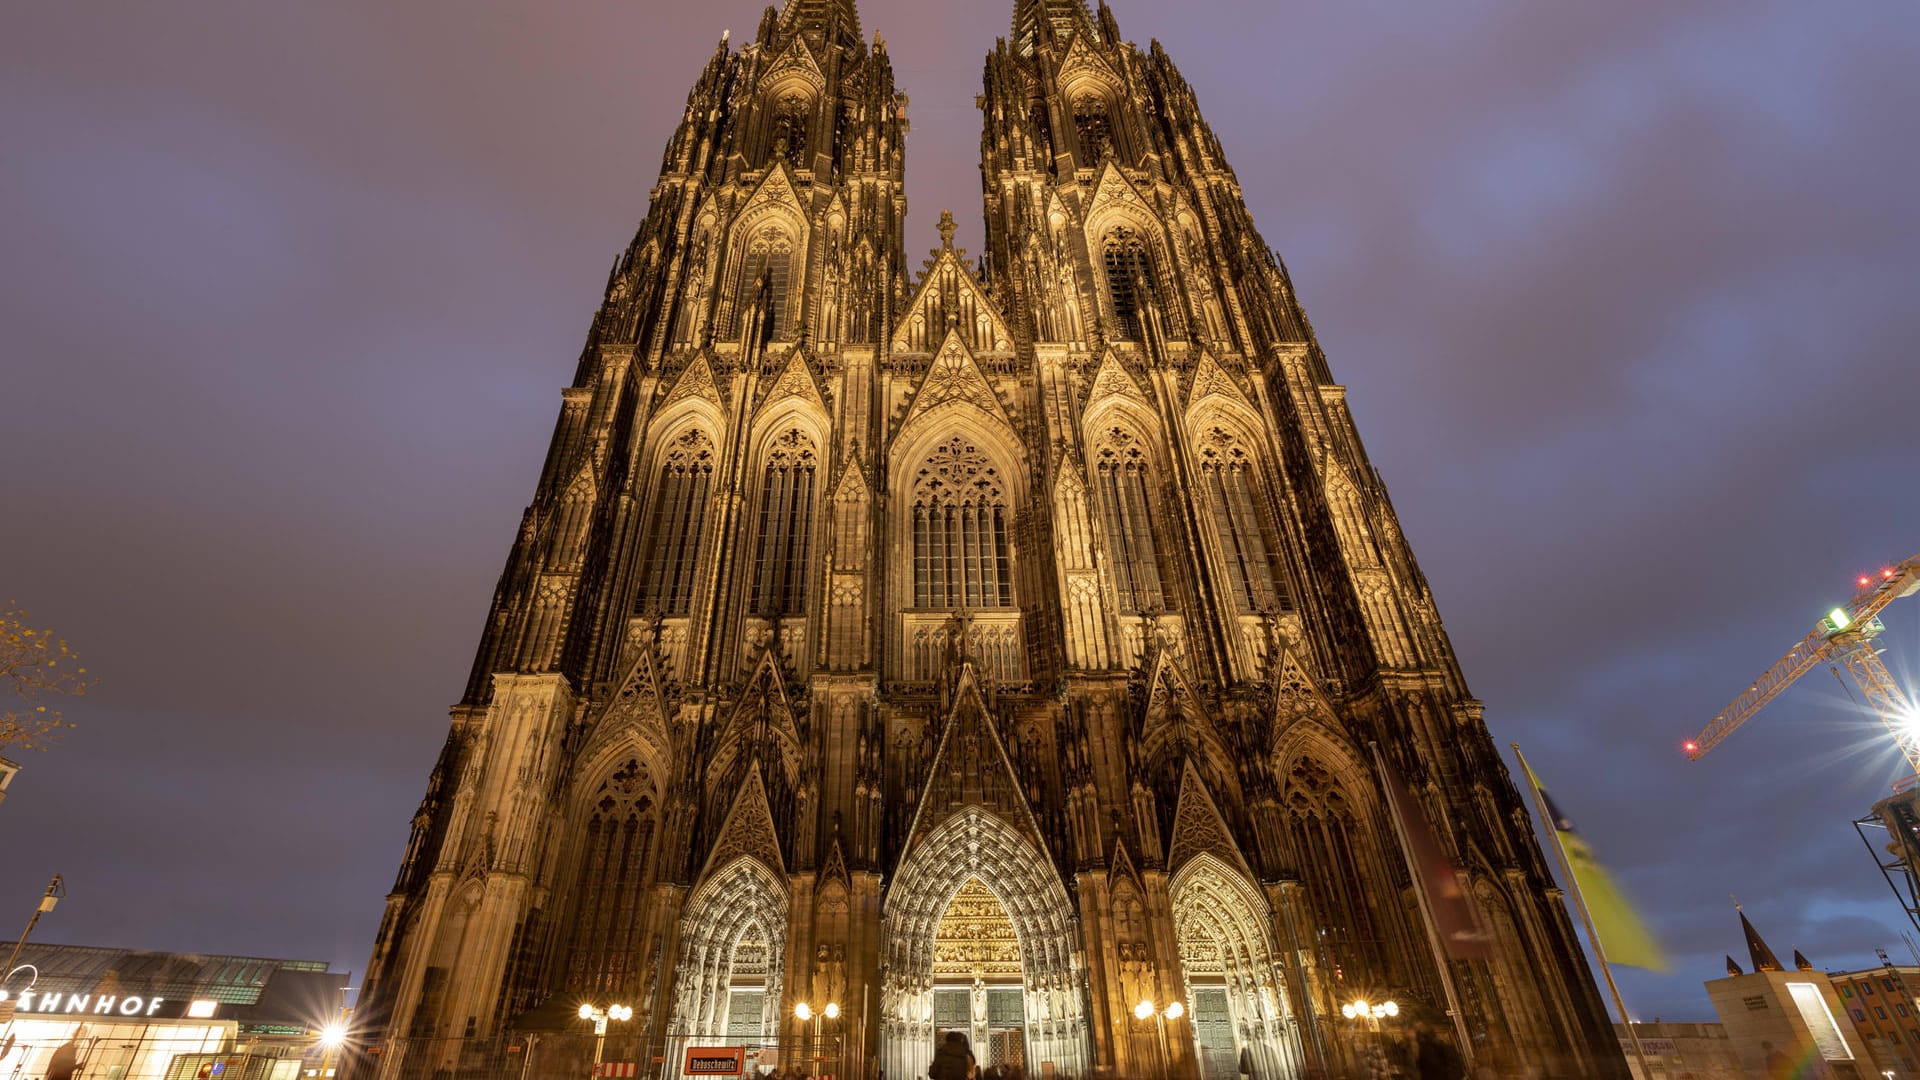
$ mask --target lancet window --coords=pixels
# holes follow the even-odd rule
[[[930,455],[915,473],[911,504],[914,563],[914,607],[922,609],[981,609],[1013,606],[1010,555],[1011,510],[1005,494],[1005,484],[988,455],[962,436],[953,436]]]
[[[636,960],[642,953],[642,903],[650,875],[652,843],[657,820],[656,793],[645,768],[636,760],[628,760],[599,789],[583,831],[584,840],[574,892],[575,915],[567,964],[566,986],[569,991],[588,997],[633,991],[639,979]]]
[[[1146,243],[1140,235],[1126,226],[1118,226],[1106,234],[1103,244],[1103,261],[1110,299],[1120,340],[1139,340],[1142,336],[1141,306],[1152,296],[1152,264]]]
[[[1258,478],[1253,461],[1233,434],[1216,426],[1204,437],[1201,452],[1201,467],[1215,532],[1225,558],[1229,584],[1235,605],[1241,613],[1292,610],[1291,596],[1278,586],[1274,574],[1272,550],[1259,513]]]
[[[1073,121],[1077,130],[1082,158],[1079,163],[1080,167],[1091,167],[1109,156],[1113,149],[1113,135],[1106,101],[1097,94],[1088,93],[1076,98],[1073,104]]]
[[[771,144],[776,154],[784,152],[784,159],[795,169],[808,167],[809,163],[806,158],[811,102],[805,94],[795,91],[785,94],[776,104],[773,119]]]
[[[646,593],[642,606],[651,606],[666,616],[685,615],[690,611],[695,575],[707,513],[715,456],[712,440],[704,431],[696,429],[676,437],[665,452],[656,489]]]
[[[1136,612],[1159,610],[1165,605],[1152,511],[1151,472],[1148,459],[1135,436],[1118,426],[1105,434],[1096,457],[1095,470],[1104,519],[1113,582],[1121,609]]]
[[[739,310],[745,311],[761,293],[764,285],[766,309],[773,338],[781,337],[786,326],[786,312],[793,244],[787,233],[777,226],[769,225],[753,235],[749,241],[742,266]]]
[[[758,552],[749,606],[755,614],[774,617],[804,613],[816,472],[816,449],[811,439],[797,429],[779,436],[765,466],[760,503]]]
[[[1383,944],[1369,900],[1378,886],[1365,871],[1365,853],[1371,851],[1371,838],[1359,821],[1360,814],[1331,770],[1322,762],[1308,755],[1294,759],[1285,774],[1288,838],[1298,864],[1316,867],[1306,884],[1319,927],[1317,937],[1324,940],[1338,962],[1360,968],[1353,974],[1362,979],[1383,974]]]

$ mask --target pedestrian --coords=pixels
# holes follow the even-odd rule
[[[1440,1038],[1428,1024],[1422,1022],[1415,1026],[1414,1071],[1419,1080],[1464,1080],[1465,1073],[1461,1056],[1450,1044]]]
[[[975,1062],[966,1035],[959,1030],[949,1030],[936,1053],[928,1071],[929,1080],[973,1080]]]

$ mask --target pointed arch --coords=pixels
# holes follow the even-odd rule
[[[1371,769],[1360,766],[1360,754],[1339,737],[1311,723],[1301,723],[1274,756],[1286,848],[1291,865],[1314,870],[1302,876],[1314,940],[1327,951],[1322,965],[1334,958],[1363,982],[1381,983],[1392,969],[1389,963],[1396,915],[1385,899],[1399,896],[1404,874],[1396,869],[1401,859],[1387,836],[1388,828],[1374,790]]]
[[[659,833],[661,793],[653,766],[637,754],[612,767],[581,773],[585,780],[576,786],[571,874],[561,879],[568,884],[561,989],[594,1000],[620,995],[631,995],[640,990],[642,943],[648,887],[656,872],[656,839]]]
[[[1159,494],[1165,458],[1154,435],[1159,425],[1141,423],[1139,404],[1117,397],[1100,410],[1098,425],[1089,425],[1087,433],[1091,470],[1109,558],[1110,579],[1120,612],[1139,614],[1157,612],[1166,607],[1165,570],[1157,531],[1167,518],[1161,512]]]
[[[1277,971],[1279,958],[1270,936],[1271,914],[1264,897],[1239,868],[1207,852],[1190,858],[1171,878],[1169,891],[1196,1053],[1206,1076],[1236,1073],[1242,1051],[1254,1055],[1254,1076],[1287,1076],[1298,1063],[1298,1050],[1289,1037],[1290,1005]]]
[[[692,415],[668,424],[652,448],[650,475],[654,481],[647,497],[650,507],[646,558],[637,610],[657,612],[670,617],[690,614],[718,459],[718,450],[712,429]]]
[[[1260,428],[1244,424],[1230,407],[1207,408],[1192,428],[1201,487],[1200,498],[1212,527],[1230,601],[1239,615],[1292,611],[1294,602],[1280,554],[1278,523],[1272,516],[1274,486],[1261,453],[1262,442],[1253,436]]]
[[[680,922],[672,1030],[678,1037],[675,1055],[686,1045],[713,1041],[717,1037],[750,1037],[755,1041],[770,1040],[778,1032],[782,1016],[782,963],[789,934],[790,888],[759,859],[742,855],[714,868],[689,896]],[[757,1013],[757,1019],[735,1015],[745,1009]]]
[[[789,302],[790,297],[804,295],[801,289],[810,229],[786,162],[776,162],[731,227],[724,303],[729,314],[719,332],[733,338],[742,332],[739,314],[749,308],[764,284],[773,341],[790,339],[798,323],[798,314]]]
[[[969,878],[978,878],[990,888],[1012,921],[1019,941],[1024,996],[1026,1037],[1030,1061],[1051,1060],[1063,1071],[1078,1074],[1091,1064],[1081,985],[1086,970],[1075,932],[1072,900],[1051,860],[1016,826],[976,805],[952,814],[905,855],[882,900],[882,916],[886,939],[881,1007],[884,1064],[890,1075],[924,1076],[933,1051],[934,936],[941,916]]]

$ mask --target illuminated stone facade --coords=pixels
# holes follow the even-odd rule
[[[1625,1075],[1613,1039],[1515,791],[1465,687],[1433,604],[1282,266],[1257,235],[1220,147],[1169,57],[1124,43],[1111,13],[1073,0],[1017,0],[1013,34],[987,56],[982,107],[987,256],[969,260],[943,215],[939,247],[915,270],[903,240],[905,111],[883,42],[863,40],[851,0],[788,0],[741,49],[722,41],[697,78],[638,234],[614,266],[485,629],[477,661],[391,894],[362,1000],[363,1069],[389,1076],[492,1075],[584,1001],[636,1009],[623,1035],[672,1060],[687,1041],[769,1044],[784,1064],[809,1030],[795,1004],[842,1006],[829,1032],[841,1075],[923,1077],[938,1030],[970,1029],[984,1057],[1071,1072],[1232,1074],[1244,1059],[1262,1079],[1350,1068],[1357,1054],[1340,1002],[1387,994],[1452,1031],[1504,1075]],[[1373,742],[1402,771],[1459,864],[1493,941],[1491,959],[1438,963],[1370,758]],[[1186,1006],[1165,1032],[1131,1014],[1141,999]]]

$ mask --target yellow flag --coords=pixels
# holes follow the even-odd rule
[[[1572,884],[1584,903],[1608,962],[1666,972],[1669,965],[1657,941],[1593,854],[1591,848],[1547,792],[1527,763],[1522,759],[1528,777],[1552,816],[1550,824],[1575,880]]]

